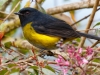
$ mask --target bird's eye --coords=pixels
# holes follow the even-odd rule
[[[29,14],[28,10],[25,14]]]

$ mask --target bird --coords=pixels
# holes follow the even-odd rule
[[[14,13],[19,16],[20,21],[23,33],[25,38],[33,45],[43,50],[50,50],[58,48],[56,46],[56,45],[58,41],[62,39],[64,44],[66,42],[72,40],[76,38],[80,38],[81,36],[92,39],[99,40],[100,40],[100,37],[98,37],[94,35],[84,33],[80,32],[79,32],[75,30],[68,24],[64,21],[56,18],[48,14],[41,12],[34,8],[28,7],[20,9],[18,12]]]

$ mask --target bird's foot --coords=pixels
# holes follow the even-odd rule
[[[61,39],[56,43],[56,47],[62,49],[63,47],[62,48],[63,42],[65,40]]]
[[[49,50],[41,50],[40,53],[42,54],[38,55],[43,58],[44,58],[45,55],[50,56],[54,56],[54,53]]]

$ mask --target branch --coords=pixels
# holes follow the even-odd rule
[[[11,0],[9,0],[4,3],[2,9],[1,7],[1,11],[4,11],[8,5],[13,1]]]
[[[0,18],[3,19],[7,16],[8,16],[8,14],[4,12],[0,11]],[[7,18],[9,19],[14,19],[15,14],[14,16],[12,13],[12,15]]]
[[[8,18],[14,11],[18,6],[19,5],[21,1],[19,1],[10,13],[4,20],[4,22],[7,18],[8,20]]]
[[[38,51],[39,51],[39,49],[30,44],[28,41],[20,39],[19,39],[15,41],[13,41],[13,42],[15,46],[15,47],[24,48],[32,50],[32,48],[33,48]]]
[[[99,43],[100,43],[99,39],[98,41],[97,41],[91,46],[92,48],[98,44]]]
[[[18,18],[17,18],[13,20],[11,20],[8,22],[2,23],[0,26],[0,30],[6,33],[7,33],[15,28],[19,27],[20,26],[20,22]]]
[[[35,0],[36,2],[34,6],[34,8],[38,9],[38,7],[37,3],[40,4],[42,4],[43,0]]]
[[[88,23],[86,29],[89,29],[93,21],[97,8],[98,4],[99,4],[99,0],[95,0],[95,4],[93,8],[93,10]],[[79,47],[82,47],[85,42],[85,39],[87,38],[83,37],[82,38],[82,39],[79,45]],[[88,31],[85,31],[85,33],[88,33]]]
[[[88,64],[91,66],[96,66],[100,67],[100,64],[99,63],[91,62]]]
[[[66,12],[68,11],[81,9],[88,8],[92,8],[94,6],[95,0],[91,0],[89,3],[89,1],[79,2],[69,4],[61,5],[63,6],[58,6],[54,8],[50,8],[46,10],[47,13],[52,15],[55,14]],[[100,5],[100,3],[98,1],[99,5]]]
[[[89,17],[91,14],[90,14],[86,16],[76,22],[70,25],[73,26],[76,24]],[[97,11],[100,10],[100,8],[98,8]]]

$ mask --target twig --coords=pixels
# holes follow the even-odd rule
[[[94,43],[91,39],[87,39],[93,44]],[[99,47],[95,45],[96,49],[97,48]]]
[[[21,60],[17,62],[11,62],[13,61],[6,63],[0,65],[1,66],[5,66],[9,64],[13,64],[16,63],[14,64],[25,62],[27,62],[33,59],[34,58],[30,57],[24,60]]]
[[[91,29],[79,30],[75,30],[80,32],[85,31],[94,30],[98,29],[97,28],[95,29]]]
[[[83,8],[90,8],[94,6],[95,0],[91,0],[91,2],[88,1],[88,0],[83,2],[76,2],[76,3],[66,4],[61,6],[58,6],[54,8],[50,8],[46,10],[47,13],[53,15],[53,14],[58,14],[58,13],[67,12],[67,11],[71,11],[71,10],[78,10],[78,9],[83,9]],[[98,3],[99,3],[99,2]],[[99,4],[100,5],[100,4]]]
[[[90,62],[89,65],[92,66],[96,66],[100,67],[100,63],[92,62]]]
[[[40,4],[44,1],[42,0],[35,0],[35,3],[34,8],[38,9],[38,7],[37,3]]]
[[[93,47],[97,45],[100,41],[99,40],[95,42],[91,47]]]
[[[6,33],[7,33],[12,30],[18,28],[20,25],[20,20],[18,18],[14,18],[16,19],[11,20],[8,22],[2,23],[0,26],[0,31],[2,31]]]
[[[9,0],[4,3],[2,9],[1,7],[1,11],[4,11],[8,5],[13,1],[11,0]]]
[[[14,11],[18,6],[19,5],[21,1],[19,1],[10,13],[4,20],[5,21]]]
[[[74,26],[76,24],[89,17],[91,14],[88,15],[81,19],[71,25],[72,26]],[[97,11],[100,10],[100,8],[98,8]]]
[[[93,10],[88,23],[86,29],[89,29],[93,21],[95,14],[95,13],[97,9],[98,3],[99,5],[99,0],[95,0],[95,4],[93,8]],[[85,39],[87,38],[83,37],[82,38],[82,39],[79,45],[79,47],[82,47],[85,42]],[[88,31],[85,31],[85,33],[88,33]]]
[[[21,48],[25,48],[31,50],[34,48],[35,50],[39,51],[39,49],[30,44],[28,41],[20,39],[19,39],[15,41],[13,41],[15,46],[16,47]]]
[[[7,15],[8,17],[8,14],[4,12],[0,11],[0,18],[4,19]],[[12,15],[7,18],[9,19],[13,19],[14,17],[14,15]]]

